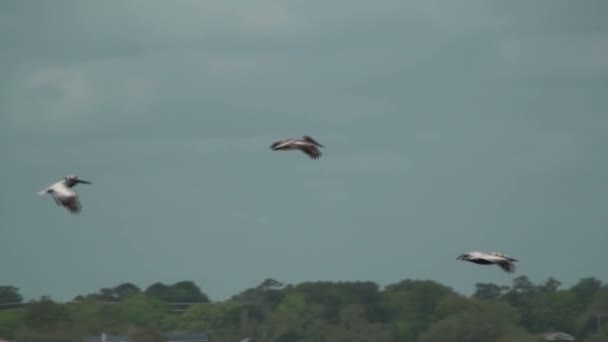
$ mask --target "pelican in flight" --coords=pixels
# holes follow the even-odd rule
[[[300,138],[292,138],[284,139],[274,142],[270,147],[271,150],[276,151],[299,150],[308,155],[312,159],[317,159],[321,157],[322,153],[319,149],[325,147],[309,136],[305,135]]]
[[[65,207],[71,214],[78,214],[82,208],[79,198],[72,188],[79,183],[86,184],[92,184],[91,182],[80,179],[78,176],[72,175],[66,177],[62,180],[39,192],[38,195],[50,194],[58,205]]]
[[[514,262],[519,261],[515,259],[504,254],[495,252],[487,253],[472,251],[473,252],[464,253],[457,257],[457,261],[458,260],[468,261],[476,264],[485,265],[495,265],[499,266],[502,270],[509,273],[513,273],[516,268]]]

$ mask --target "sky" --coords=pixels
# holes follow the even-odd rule
[[[608,236],[608,112],[608,3],[604,1],[406,1],[400,0],[218,1],[180,0],[40,1],[0,1],[0,236],[0,285],[14,285],[27,299],[47,295],[61,301],[129,281],[143,288],[157,282],[195,281],[213,300],[223,300],[271,277],[285,283],[370,280],[385,285],[405,279],[432,279],[468,295],[478,281],[509,285],[515,276],[526,275],[536,283],[553,276],[569,287],[582,277],[594,276],[608,282],[605,259]],[[77,187],[84,211],[76,217],[37,192],[72,173],[94,183]],[[516,274],[455,260],[460,253],[473,250],[504,252],[520,260]],[[271,152],[268,147],[276,139],[309,134],[326,146],[320,160],[311,160],[299,152]]]

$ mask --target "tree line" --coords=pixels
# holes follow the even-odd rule
[[[446,286],[430,280],[405,280],[383,287],[371,281],[351,282],[307,282],[285,285],[271,278],[224,301],[213,302],[194,282],[184,281],[169,285],[157,283],[143,289],[131,283],[125,283],[90,294],[76,296],[71,302],[59,303],[46,296],[24,303],[18,289],[12,286],[0,287],[0,318],[0,337],[25,342],[81,341],[83,336],[105,333],[129,335],[135,341],[162,341],[166,332],[205,332],[212,341],[238,341],[244,337],[255,337],[257,342],[434,342],[539,341],[542,332],[560,331],[575,335],[578,341],[589,342],[608,341],[608,285],[593,277],[580,279],[576,285],[566,289],[554,277],[535,285],[524,275],[514,279],[511,286],[501,286],[490,283],[476,283],[474,295],[464,296]]]

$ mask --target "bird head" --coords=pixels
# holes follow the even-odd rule
[[[457,258],[457,260],[465,260],[465,261],[470,259],[470,255],[467,253],[466,253],[459,255]]]
[[[89,181],[83,180],[78,177],[79,176],[74,175],[70,175],[65,177],[65,181],[68,186],[73,186],[80,183],[83,184],[93,184]]]

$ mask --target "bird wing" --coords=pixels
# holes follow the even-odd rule
[[[63,202],[63,206],[71,213],[76,214],[82,211],[82,206],[77,195],[68,199]]]
[[[486,259],[487,255],[487,254],[481,252],[475,251],[471,251],[467,253],[462,254],[465,256],[472,259]]]
[[[55,183],[43,190],[39,192],[38,191],[38,195],[43,195],[51,192],[55,190],[54,189],[61,187],[63,183],[63,181],[60,181]]]
[[[504,260],[497,262],[497,265],[504,271],[508,273],[512,273],[515,271],[516,267],[514,263],[507,259],[504,259]]]
[[[312,159],[316,159],[320,158],[322,154],[316,146],[312,145],[301,145],[297,147],[299,149],[306,154]]]
[[[287,146],[293,142],[291,139],[281,139],[283,140],[279,140],[271,144],[270,148],[272,149],[279,148]]]
[[[63,187],[54,187],[50,193],[55,201],[57,205],[65,207],[70,213],[75,214],[79,213],[82,209],[81,203],[80,203],[78,195],[73,191],[67,188]]]
[[[503,256],[490,253],[488,254],[484,254],[481,258],[492,262],[495,263],[497,263],[501,261],[506,260]]]
[[[43,195],[48,193],[51,188],[49,188],[51,187],[47,188],[39,192],[38,191],[38,195]]]
[[[497,257],[506,259],[512,261],[518,261],[518,260],[503,253],[494,252],[490,252],[489,255]]]
[[[468,254],[470,253],[463,253],[461,254],[455,259],[459,260],[463,260],[470,255]]]
[[[324,146],[311,137],[306,135],[304,136],[302,136],[302,140],[306,141],[315,145],[319,147],[324,147]]]
[[[504,271],[508,273],[512,273],[515,271],[516,267],[514,263],[513,264],[514,259],[508,257],[501,253],[492,252],[487,254],[488,255],[484,258],[489,261],[490,261],[498,266]]]

